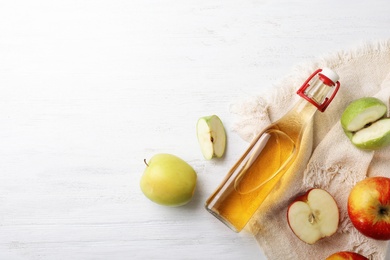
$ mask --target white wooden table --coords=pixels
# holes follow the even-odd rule
[[[352,48],[367,40],[384,39],[389,36],[390,4],[389,0],[363,1],[243,0],[239,1],[109,0],[96,1],[0,0],[0,259],[214,259],[265,259],[255,240],[247,233],[233,233],[204,210],[203,204],[247,145],[232,129],[235,119],[229,110],[230,105],[265,91],[290,71],[295,65],[331,52]],[[198,174],[198,186],[192,202],[181,208],[166,208],[152,203],[143,196],[138,183],[145,166],[143,160],[161,152],[176,154],[192,165]],[[202,158],[195,134],[195,123],[200,116],[219,114],[228,132],[228,149],[224,159],[207,161]]]

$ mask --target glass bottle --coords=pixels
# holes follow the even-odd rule
[[[216,190],[208,199],[205,205],[206,209],[230,228],[236,232],[240,232],[248,222],[281,178],[295,162],[299,150],[304,130],[308,126],[317,110],[323,113],[338,91],[340,84],[338,81],[339,77],[335,72],[327,68],[316,70],[309,78],[308,78],[297,92],[302,98],[281,118],[261,131],[254,139],[240,159],[236,162],[220,185]]]

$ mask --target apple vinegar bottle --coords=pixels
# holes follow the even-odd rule
[[[248,222],[284,174],[295,164],[304,130],[308,126],[317,110],[324,112],[336,94],[340,86],[338,81],[339,77],[335,72],[327,68],[316,70],[307,80],[297,92],[302,98],[281,118],[261,131],[254,139],[241,157],[233,166],[223,181],[213,194],[208,199],[205,205],[206,209],[230,228],[236,232],[240,232]]]

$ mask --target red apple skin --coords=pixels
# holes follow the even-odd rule
[[[355,228],[366,236],[378,240],[390,240],[390,178],[384,177],[369,177],[357,183],[352,189],[348,198],[348,214],[351,221]]]
[[[342,251],[333,254],[326,258],[326,260],[367,260],[369,259],[361,255],[354,252],[346,251]]]

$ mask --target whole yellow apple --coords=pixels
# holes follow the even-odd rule
[[[390,178],[384,177],[369,177],[357,183],[352,189],[348,198],[348,215],[354,227],[364,235],[378,240],[390,240]]]
[[[140,185],[142,191],[147,198],[158,204],[168,206],[181,206],[186,204],[193,198],[197,180],[197,175],[194,169],[186,162],[177,156],[170,154],[156,154],[146,164],[147,166],[141,178]]]

